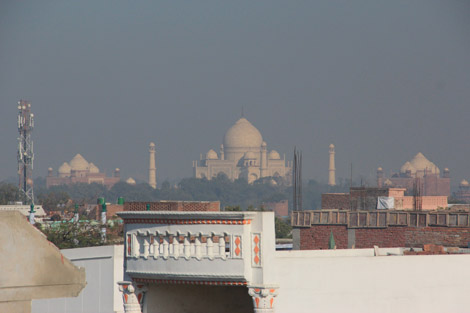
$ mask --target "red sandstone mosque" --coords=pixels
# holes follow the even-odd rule
[[[83,156],[78,153],[69,163],[65,162],[59,167],[57,176],[54,176],[52,167],[48,169],[48,175],[46,178],[46,184],[48,189],[51,186],[66,184],[83,183],[89,184],[94,183],[102,184],[109,188],[110,188],[115,184],[120,181],[120,172],[119,167],[115,169],[112,177],[107,177],[105,173],[101,173],[98,167],[92,163],[87,162]]]
[[[393,173],[390,178],[385,178],[382,167],[377,168],[377,186],[380,188],[384,187],[397,188],[406,188],[406,193],[412,195],[417,188],[422,196],[450,196],[450,173],[448,168],[445,168],[441,176],[440,168],[430,161],[420,152],[413,157],[410,161],[405,162],[398,173]]]

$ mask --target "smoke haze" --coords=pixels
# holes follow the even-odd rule
[[[148,143],[154,140],[157,152],[157,181],[192,176],[192,161],[212,148],[218,151],[224,133],[240,116],[242,106],[248,120],[259,129],[269,148],[277,150],[291,159],[294,145],[303,150],[303,177],[326,182],[328,175],[328,145],[335,143],[337,177],[349,177],[349,166],[352,162],[355,179],[362,177],[370,184],[374,184],[376,167],[382,166],[387,174],[420,152],[442,169],[449,166],[453,185],[470,176],[468,135],[470,128],[470,1],[398,0],[393,1],[359,0],[290,1],[280,0],[239,1],[137,1],[65,0],[21,1],[8,0],[0,2],[0,180],[16,175],[16,102],[20,99],[31,100],[36,123],[33,135],[35,151],[34,176],[46,176],[48,167],[57,168],[78,153],[109,174],[116,167],[121,168],[122,178],[148,179]]]

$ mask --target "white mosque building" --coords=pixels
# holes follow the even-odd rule
[[[274,177],[281,178],[283,183],[290,184],[292,175],[292,165],[275,150],[268,151],[267,145],[258,129],[249,122],[246,118],[242,117],[225,133],[219,154],[215,150],[211,149],[198,161],[193,161],[194,177],[211,179],[222,173],[232,180],[243,178],[252,183],[259,178],[268,177]]]

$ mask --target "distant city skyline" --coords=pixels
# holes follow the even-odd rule
[[[30,100],[36,123],[33,135],[35,156],[33,177],[46,176],[48,167],[57,168],[78,153],[110,175],[115,168],[121,168],[121,178],[148,181],[148,144],[155,141],[157,182],[192,177],[192,160],[198,159],[201,152],[218,148],[224,133],[239,117],[243,106],[245,117],[259,129],[268,145],[291,160],[294,145],[303,150],[303,177],[327,183],[328,179],[329,145],[335,144],[336,178],[349,179],[351,162],[355,181],[363,179],[370,185],[375,184],[376,170],[381,166],[386,174],[399,170],[402,164],[420,152],[440,168],[449,167],[452,187],[464,179],[470,179],[468,134],[470,130],[469,98],[470,92],[470,2],[453,0],[444,2],[433,0],[378,2],[369,0],[345,1],[314,1],[295,3],[278,0],[228,3],[204,0],[200,2],[131,2],[120,0],[109,3],[86,0],[80,2],[48,0],[39,2],[6,0],[0,4],[0,180],[16,176],[17,100]]]

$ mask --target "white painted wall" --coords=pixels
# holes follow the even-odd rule
[[[117,282],[123,280],[123,257],[124,249],[122,245],[108,246],[68,249],[61,250],[62,254],[70,260],[77,266],[85,267],[87,285],[77,298],[68,298],[41,300],[33,300],[31,313],[122,313],[123,309],[122,296],[118,289]]]
[[[469,312],[468,295],[470,288],[470,272],[468,268],[470,261],[470,255],[374,256],[374,249],[358,249],[350,250],[277,251],[275,260],[280,291],[275,301],[276,313],[316,313],[335,313],[339,312],[350,313],[358,312],[363,313],[396,313]],[[399,249],[380,249],[380,255],[399,252]]]

